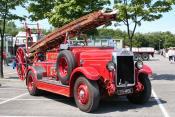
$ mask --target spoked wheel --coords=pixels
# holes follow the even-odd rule
[[[18,48],[16,54],[16,65],[17,71],[19,78],[19,79],[24,80],[25,78],[25,71],[27,67],[26,53],[24,49],[25,48]]]
[[[87,79],[84,77],[79,77],[76,81],[74,87],[74,98],[77,105],[79,109],[85,112],[92,112],[97,109],[98,105],[99,105],[100,97],[99,88],[96,82],[95,81],[91,81]]]

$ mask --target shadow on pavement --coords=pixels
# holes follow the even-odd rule
[[[158,75],[154,73],[152,77],[154,81],[155,80],[168,80],[172,81],[175,80],[175,75],[171,74],[162,74]]]
[[[126,98],[127,97],[122,96],[124,97],[120,97],[113,100],[105,101],[101,101],[100,106],[99,104],[99,109],[93,114],[97,113],[95,114],[102,114],[112,112],[119,111],[117,112],[122,112],[130,110],[136,109],[136,110],[133,110],[137,112],[137,108],[138,109],[145,108],[153,107],[154,106],[158,105],[156,101],[155,101],[153,97],[151,97],[149,101],[146,103],[141,105],[137,104],[133,104],[129,102]],[[167,103],[167,102],[161,99],[159,100],[163,103]]]
[[[74,99],[75,98],[70,98],[60,95],[45,91],[42,90],[40,96],[42,96],[46,98],[54,100],[58,102],[64,103],[74,107],[76,107],[76,105]]]
[[[99,105],[99,108],[93,113],[90,114],[102,114],[118,111],[118,112],[122,112],[134,109],[147,108],[152,107],[157,105],[157,103],[153,96],[150,98],[149,102],[146,102],[148,103],[142,105],[134,104],[130,103],[125,96],[119,96],[121,97],[115,96],[111,97],[110,97],[106,99],[102,99]],[[47,98],[55,100],[55,101],[63,103],[69,105],[73,107],[78,108],[75,103],[75,102],[73,98],[69,98],[59,95],[44,91],[42,91],[41,96],[43,96]],[[160,100],[163,104],[168,102],[161,99]],[[137,111],[136,109],[135,111]]]

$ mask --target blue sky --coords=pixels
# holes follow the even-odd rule
[[[173,33],[174,35],[175,33],[175,6],[173,6],[173,10],[167,13],[164,13],[162,18],[153,22],[142,22],[142,25],[139,27],[137,27],[136,32],[146,33],[149,32],[153,32],[160,31],[164,32],[165,31],[169,31]],[[25,9],[21,7],[17,7],[15,11],[11,11],[17,14],[22,16],[23,15],[29,15],[29,14]],[[46,29],[48,29],[52,26],[50,25],[49,24],[47,19],[42,20],[38,21],[39,24],[41,28]],[[126,27],[123,25],[116,27],[112,27],[115,29],[117,28],[122,30],[126,30]],[[22,22],[18,21],[15,21],[15,25],[16,23],[17,27],[21,27],[23,26]],[[37,22],[32,22],[29,20],[27,20],[27,23],[35,23]]]

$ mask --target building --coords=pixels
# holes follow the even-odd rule
[[[13,36],[6,34],[4,36],[4,52],[5,52],[12,55],[13,53],[13,43],[14,39],[13,41]],[[0,38],[0,48],[1,46],[1,36]]]

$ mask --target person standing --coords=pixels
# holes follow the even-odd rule
[[[173,48],[172,51],[173,51],[172,54],[172,61],[174,61],[175,63],[175,48]]]
[[[114,47],[116,47],[116,41],[111,38],[109,40],[109,46]]]
[[[175,49],[174,48],[170,48],[168,52],[169,61],[171,61],[169,62],[175,61]]]
[[[5,65],[9,66],[8,63],[7,59],[7,55],[4,51],[3,54],[4,65],[7,64]]]

